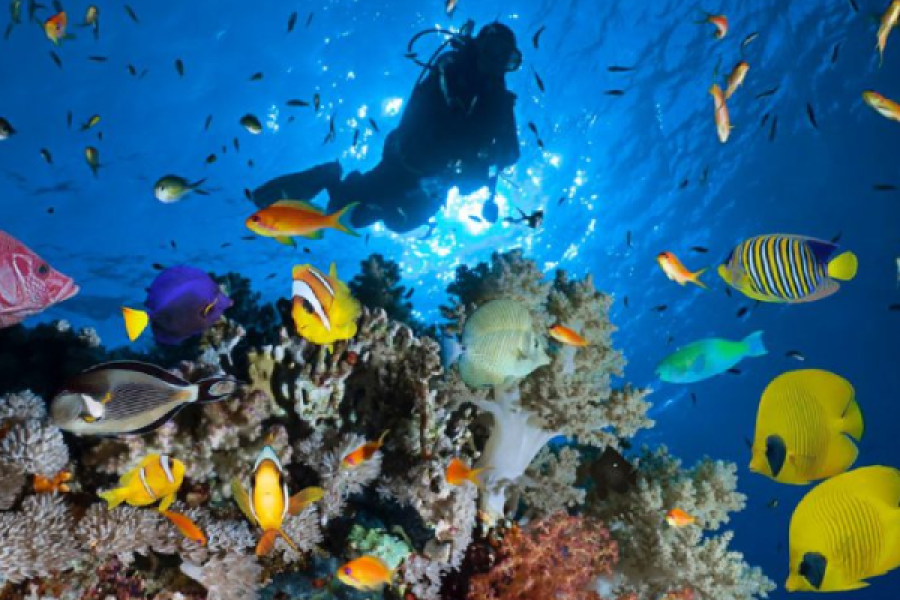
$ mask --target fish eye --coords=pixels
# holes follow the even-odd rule
[[[309,314],[314,314],[314,309],[311,303],[305,298],[298,298],[304,311]]]
[[[256,215],[252,215],[250,219],[251,222],[258,222],[260,221],[260,217]]]
[[[37,272],[41,277],[45,277],[49,274],[50,270],[49,266],[45,263],[43,263],[38,267]]]
[[[352,569],[348,567],[344,567],[343,571],[345,575],[349,575],[352,573]]]

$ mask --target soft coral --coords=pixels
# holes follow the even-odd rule
[[[590,588],[597,576],[610,575],[619,557],[616,542],[610,539],[609,532],[599,522],[581,517],[559,513],[531,523],[521,528],[515,527],[507,534],[500,549],[501,559],[489,573],[474,576],[470,583],[469,600],[597,600],[601,597]]]

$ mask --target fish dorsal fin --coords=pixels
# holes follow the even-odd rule
[[[284,199],[276,202],[271,206],[283,208],[289,208],[313,212],[320,215],[325,214],[322,210],[306,201],[296,200]]]
[[[797,237],[793,238],[804,241],[818,262],[823,265],[827,264],[838,248],[837,245],[827,241],[809,238]]]
[[[112,361],[93,366],[82,373],[83,374],[106,370],[132,371],[158,379],[175,386],[182,387],[186,387],[190,385],[187,381],[154,364],[137,361]]]
[[[232,494],[242,513],[254,524],[255,520],[250,509],[250,502],[248,494],[246,490],[240,481],[236,476],[231,483]]]
[[[290,498],[288,512],[293,516],[295,516],[304,510],[308,506],[324,497],[324,489],[317,487],[309,487],[299,492]]]

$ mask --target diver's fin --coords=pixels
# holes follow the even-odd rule
[[[274,529],[266,530],[258,542],[256,549],[256,555],[260,557],[269,555],[274,548],[275,541],[280,531]]]
[[[359,206],[359,202],[353,202],[343,208],[335,213],[329,216],[329,220],[333,228],[344,233],[354,236],[359,237],[360,234],[353,229],[349,224],[347,224],[354,209]]]
[[[323,498],[324,496],[324,489],[317,487],[308,487],[294,495],[290,499],[288,511],[291,515],[296,515],[303,511],[307,506]]]
[[[241,483],[239,478],[235,477],[231,483],[232,494],[242,513],[253,523],[256,523],[250,508],[250,501],[247,491]]]
[[[827,272],[829,277],[844,281],[852,280],[856,275],[858,268],[858,259],[854,253],[849,251],[841,254],[828,263]]]
[[[707,271],[707,268],[704,268],[692,274],[689,281],[704,289],[708,289],[706,285],[700,280],[701,275]]]
[[[294,240],[290,237],[286,236],[277,236],[273,238],[278,242],[284,245],[290,246],[296,249],[296,244]]]
[[[290,208],[312,212],[319,215],[323,215],[324,211],[308,202],[300,200],[282,199],[271,205],[277,207]]]
[[[763,335],[763,331],[757,331],[744,338],[743,342],[747,347],[746,356],[751,357],[755,357],[762,356],[767,354],[767,350],[764,345],[762,337]]]
[[[141,310],[122,307],[122,312],[127,334],[130,341],[133,342],[139,337],[149,324],[149,316],[147,312]]]

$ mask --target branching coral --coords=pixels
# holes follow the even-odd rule
[[[186,574],[207,588],[209,600],[253,600],[258,597],[257,593],[260,583],[262,568],[254,556],[230,554],[223,557],[213,557],[202,565],[186,562],[181,564],[181,570]]]
[[[69,460],[69,451],[63,440],[62,432],[54,425],[35,419],[30,419],[12,426],[0,442],[0,460],[19,465],[25,473],[41,475],[51,478],[64,469]]]
[[[394,261],[390,260],[379,254],[372,254],[361,263],[361,271],[347,284],[353,295],[363,304],[371,309],[383,309],[390,318],[396,321],[404,323],[414,329],[420,330],[421,325],[412,315],[412,303],[407,300],[408,295],[411,291],[401,284],[400,265]]]
[[[599,522],[558,513],[521,527],[514,527],[504,538],[500,552],[501,558],[494,568],[487,573],[472,578],[468,596],[470,600],[545,600],[555,598],[574,600],[599,600],[600,596],[590,589],[593,580],[599,576],[612,574],[617,558],[617,545]]]
[[[575,487],[579,462],[579,452],[573,447],[564,447],[556,453],[545,447],[532,463],[513,491],[519,493],[521,502],[528,507],[528,512],[546,515],[571,509],[583,503],[586,495],[585,490]]]
[[[589,511],[609,523],[614,536],[621,545],[621,576],[617,581],[620,593],[634,593],[641,598],[660,596],[680,588],[691,588],[703,599],[732,598],[736,600],[749,600],[758,596],[765,597],[775,585],[757,569],[748,566],[739,552],[728,551],[728,546],[733,534],[729,532],[713,537],[704,537],[703,530],[717,530],[729,520],[728,514],[743,509],[746,497],[736,491],[736,466],[706,459],[690,470],[682,469],[679,461],[669,455],[664,447],[651,454],[646,449],[639,462],[637,489],[627,494],[611,495],[608,501],[591,506]],[[664,515],[669,510],[677,507],[696,517],[698,525],[680,529],[667,528],[664,523]]]

